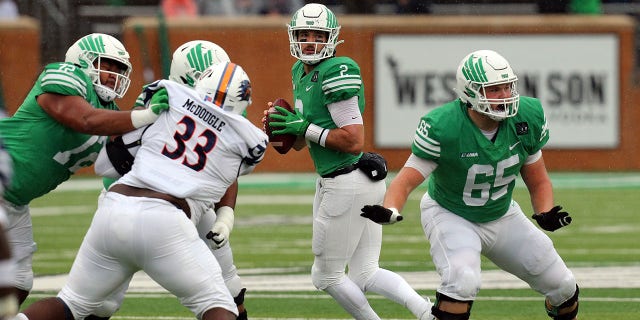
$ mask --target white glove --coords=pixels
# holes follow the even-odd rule
[[[216,212],[216,220],[210,232],[205,236],[212,241],[214,245],[213,249],[218,249],[224,246],[228,241],[228,239],[233,228],[234,220],[234,209],[228,206],[224,206],[219,208]]]

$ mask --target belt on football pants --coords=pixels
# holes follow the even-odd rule
[[[320,176],[323,178],[334,178],[340,175],[346,174],[358,169],[358,167],[357,163],[355,163],[350,165],[336,170],[330,173],[323,175]]]
[[[137,197],[143,197],[160,199],[168,202],[172,204],[176,207],[184,212],[189,219],[191,218],[190,208],[186,200],[182,198],[178,198],[171,195],[167,194],[144,188],[140,188],[131,186],[124,184],[116,184],[111,186],[108,191],[118,193],[126,196]]]

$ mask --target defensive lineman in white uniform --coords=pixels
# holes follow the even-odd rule
[[[211,102],[228,91],[219,91],[213,96],[201,96],[195,91],[171,81],[162,80],[149,87],[157,87],[159,95],[166,88],[171,109],[146,130],[131,170],[112,186],[99,203],[99,207],[72,267],[67,283],[58,295],[58,299],[52,298],[39,301],[28,308],[21,319],[63,319],[65,314],[54,316],[53,312],[62,310],[72,313],[75,319],[82,319],[91,313],[113,291],[129,280],[133,273],[143,270],[154,280],[174,294],[200,319],[236,319],[237,308],[222,278],[219,266],[209,249],[199,237],[195,225],[199,216],[220,199],[239,174],[248,174],[263,157],[267,142],[267,136],[245,118],[233,111],[225,111]],[[232,63],[213,66],[225,68],[222,74],[229,74],[239,67]],[[246,81],[243,93],[227,92],[249,99],[250,83]],[[183,199],[189,199],[187,209],[183,203]],[[191,213],[192,222],[184,212]],[[212,74],[205,72],[202,77]]]
[[[212,207],[209,214],[203,214],[196,226],[200,236],[211,249],[221,268],[225,283],[238,307],[239,315],[237,320],[247,320],[247,311],[244,305],[244,296],[246,290],[243,286],[233,259],[233,254],[226,230],[230,231],[225,224],[214,224],[218,216],[228,216],[233,217],[233,210],[237,194],[237,183],[234,183],[227,192],[222,201],[216,204],[215,211]],[[193,40],[183,44],[174,51],[171,64],[169,79],[194,89],[198,79],[207,68],[214,64],[229,62],[229,57],[225,50],[216,44],[205,40]],[[139,148],[139,141],[146,127],[125,134],[119,137],[124,145],[120,155],[126,158],[124,166],[122,161],[116,165],[120,165],[119,170],[116,170],[107,152],[108,147],[102,149],[95,164],[96,174],[105,177],[105,188],[118,179],[128,170]],[[123,286],[109,297],[88,319],[93,320],[107,320],[120,308],[128,286]],[[137,99],[136,106],[143,107],[148,104],[150,90],[144,90]],[[224,103],[228,105],[235,104],[244,111],[248,102],[240,100],[232,101],[236,97],[228,96]],[[207,83],[201,83],[199,87],[200,91],[206,87]],[[247,74],[243,74],[236,79],[240,79]]]

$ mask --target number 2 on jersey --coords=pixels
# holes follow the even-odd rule
[[[200,171],[205,167],[207,159],[207,155],[214,147],[218,138],[215,133],[208,129],[205,130],[195,138],[197,139],[201,137],[205,138],[205,143],[198,143],[192,150],[197,156],[197,161],[194,163],[189,162],[185,154],[186,148],[185,143],[194,137],[196,126],[195,121],[186,116],[181,119],[179,123],[184,125],[185,129],[183,133],[176,131],[173,136],[176,143],[176,148],[170,151],[165,143],[162,154],[174,160],[182,158],[182,164],[195,171]]]

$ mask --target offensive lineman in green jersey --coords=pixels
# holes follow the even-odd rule
[[[30,202],[54,189],[79,169],[93,164],[108,135],[121,134],[154,122],[160,112],[168,107],[166,96],[158,95],[153,107],[144,110],[120,111],[113,100],[122,97],[129,87],[131,67],[128,53],[120,41],[106,34],[90,34],[78,40],[68,49],[64,62],[47,64],[23,103],[12,117],[0,119],[0,134],[13,161],[14,171],[12,183],[4,192],[4,204],[9,220],[7,231],[12,252],[17,263],[16,277],[14,281],[21,303],[25,300],[33,284],[32,258],[37,246],[33,239],[31,219],[28,206]]]
[[[425,234],[430,242],[433,261],[441,277],[441,284],[436,293],[437,300],[432,310],[433,315],[440,320],[469,320],[471,308],[481,285],[480,270],[481,254],[501,268],[527,282],[533,289],[546,296],[545,305],[548,315],[556,320],[575,320],[578,312],[578,288],[575,278],[554,248],[550,239],[527,218],[518,204],[511,198],[516,178],[520,173],[529,192],[534,213],[533,217],[543,230],[554,231],[571,223],[571,217],[558,206],[554,206],[552,185],[545,167],[541,150],[549,138],[547,124],[540,101],[534,98],[519,96],[516,89],[517,78],[506,59],[492,50],[479,50],[467,55],[461,62],[456,74],[458,99],[435,109],[420,120],[412,146],[412,154],[389,187],[382,205],[364,206],[362,215],[383,224],[395,222],[410,193],[429,176],[428,189],[421,202],[421,220]]]
[[[292,67],[293,88],[295,104],[295,113],[276,106],[283,115],[271,114],[269,123],[273,134],[292,134],[299,137],[294,149],[301,150],[305,140],[319,176],[316,185],[316,193],[313,208],[313,225],[312,250],[315,257],[311,273],[312,281],[315,287],[328,293],[350,314],[356,319],[381,319],[370,306],[364,293],[368,291],[380,294],[406,307],[419,319],[430,319],[431,302],[417,294],[405,280],[397,274],[379,267],[379,260],[382,238],[382,226],[359,216],[360,208],[365,204],[382,202],[385,190],[386,163],[383,158],[363,152],[364,136],[362,113],[365,106],[364,89],[358,64],[348,57],[335,57],[334,53],[340,27],[334,14],[323,5],[314,3],[306,5],[294,13],[289,27],[290,53],[299,60]],[[372,164],[374,171],[366,164]],[[350,273],[345,275],[346,267]]]

